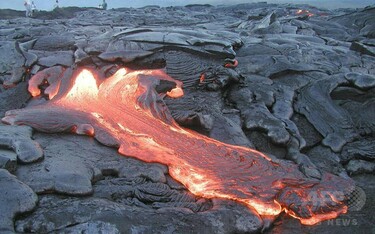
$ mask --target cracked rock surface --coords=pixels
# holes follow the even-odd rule
[[[32,189],[22,182],[18,180],[15,176],[11,174],[5,169],[0,169],[0,185],[1,189],[0,194],[0,219],[0,233],[14,233],[14,218],[18,215],[32,210],[36,207],[38,200],[37,196]]]

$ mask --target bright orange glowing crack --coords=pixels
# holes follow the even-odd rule
[[[76,133],[93,136],[101,142],[108,145],[118,145],[120,154],[137,158],[146,162],[157,162],[167,165],[171,176],[182,183],[195,195],[210,198],[223,198],[238,201],[254,209],[261,215],[277,215],[284,210],[293,217],[300,219],[303,224],[311,225],[324,220],[336,217],[347,209],[344,203],[345,195],[353,188],[354,182],[324,172],[321,180],[308,178],[300,172],[295,164],[288,161],[274,161],[262,153],[252,149],[226,144],[182,128],[175,123],[160,95],[154,90],[161,79],[175,82],[177,86],[166,94],[172,97],[183,96],[182,83],[173,79],[161,70],[130,71],[122,68],[112,76],[104,80],[98,78],[98,74],[85,69],[74,72],[72,76],[54,80],[48,76],[51,89],[50,101],[45,104],[7,112],[2,121],[9,124],[28,125],[40,131],[53,132],[72,131]],[[30,80],[29,89],[34,96],[41,93],[37,86],[43,82],[43,74],[38,74]],[[320,199],[331,200],[323,203]]]
[[[298,9],[295,13],[298,15],[306,15],[310,17],[314,16],[315,15],[308,10]]]

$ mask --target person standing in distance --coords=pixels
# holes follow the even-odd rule
[[[107,4],[105,0],[103,0],[102,7],[102,9],[107,10]]]
[[[24,5],[26,9],[26,17],[32,17],[32,9],[30,0],[25,0]]]
[[[58,8],[59,6],[59,2],[60,1],[56,0],[56,2],[54,6],[54,8]]]

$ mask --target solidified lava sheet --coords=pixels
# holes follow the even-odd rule
[[[96,72],[85,69],[78,69],[74,71],[60,71],[64,74],[57,79],[52,79],[47,72],[38,73],[29,81],[29,90],[33,96],[40,95],[39,85],[48,82],[49,86],[43,93],[49,95],[50,100],[42,104],[28,107],[24,109],[8,111],[2,122],[14,125],[28,125],[42,132],[71,132],[93,136],[104,144],[118,147],[121,154],[149,162],[158,162],[168,166],[170,175],[183,184],[194,194],[207,198],[223,198],[238,201],[254,209],[261,215],[277,215],[283,211],[300,220],[303,224],[311,225],[323,220],[333,218],[342,213],[346,213],[345,197],[352,189],[354,185],[351,179],[346,179],[324,172],[321,179],[308,178],[298,170],[298,166],[291,162],[283,160],[272,160],[261,152],[248,148],[225,144],[181,127],[176,124],[162,99],[165,94],[159,94],[155,89],[163,80],[174,84],[166,94],[172,97],[183,96],[182,83],[173,79],[161,70],[150,70],[132,71],[122,68],[106,80]]]

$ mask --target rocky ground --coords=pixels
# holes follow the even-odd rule
[[[375,26],[375,7],[354,10],[346,9],[330,11],[304,6],[257,3],[228,6],[197,5],[161,8],[154,6],[137,9],[127,8],[104,11],[96,9],[62,8],[49,12],[37,12],[34,18],[25,18],[21,12],[0,9],[0,114],[2,118],[7,110],[22,108],[35,102],[27,90],[29,77],[41,70],[56,73],[65,69],[86,66],[94,67],[104,72],[110,72],[117,66],[125,66],[133,69],[152,68],[165,68],[168,74],[184,83],[185,96],[179,99],[165,99],[166,104],[179,124],[226,143],[252,147],[273,157],[295,161],[306,176],[316,177],[323,170],[344,177],[351,177],[356,181],[359,188],[347,214],[315,226],[302,226],[299,221],[283,215],[275,220],[270,220],[235,202],[197,197],[168,175],[166,166],[146,163],[119,155],[115,149],[101,145],[92,138],[67,134],[48,134],[36,132],[25,126],[0,126],[0,232],[124,233],[255,233],[264,230],[271,233],[350,233],[373,233],[375,222],[373,215],[375,188],[374,178],[375,166]]]

